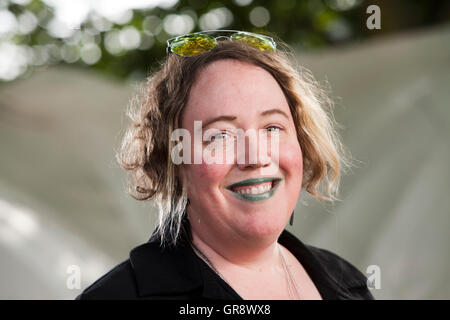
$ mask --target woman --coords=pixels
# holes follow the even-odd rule
[[[365,276],[350,263],[329,251],[304,244],[284,228],[292,216],[302,188],[317,198],[335,201],[342,166],[348,164],[330,118],[325,109],[331,103],[305,70],[295,70],[286,51],[277,49],[273,40],[267,36],[237,31],[205,31],[168,40],[168,56],[161,69],[148,80],[145,93],[137,111],[131,115],[133,124],[125,136],[118,159],[121,165],[132,174],[132,196],[139,200],[153,199],[159,207],[159,224],[148,242],[132,250],[129,259],[121,263],[85,290],[77,299],[139,299],[374,299],[367,288]],[[324,196],[318,189],[320,183],[326,184],[327,192]],[[206,161],[208,156],[216,161]]]

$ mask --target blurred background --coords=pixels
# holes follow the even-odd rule
[[[376,1],[352,0],[236,0],[230,1],[178,0],[0,0],[0,299],[72,299],[100,276],[128,257],[130,250],[148,239],[155,226],[155,209],[151,202],[138,202],[126,194],[125,174],[115,162],[115,153],[128,122],[124,111],[138,85],[165,56],[165,40],[176,35],[209,29],[236,29],[275,35],[293,47],[300,64],[310,69],[319,81],[330,88],[335,104],[335,118],[341,125],[339,132],[355,160],[356,166],[343,177],[339,202],[332,206],[302,193],[296,208],[294,226],[287,227],[306,243],[331,250],[352,263],[368,276],[378,269],[378,286],[370,290],[377,299],[450,299],[450,282],[447,273],[450,268],[450,173],[447,167],[450,161],[450,0],[404,0]],[[379,7],[379,29],[371,28],[374,11],[366,11],[371,4]]]

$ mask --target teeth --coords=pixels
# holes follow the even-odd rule
[[[232,191],[242,194],[259,194],[264,193],[268,191],[272,188],[272,182],[265,182],[267,183],[262,183],[256,186],[239,187]]]

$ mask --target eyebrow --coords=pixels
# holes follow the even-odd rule
[[[264,111],[260,114],[263,116],[265,116],[273,114],[279,114],[283,115],[286,119],[289,119],[289,116],[283,111],[280,109],[275,108]]]
[[[216,118],[211,118],[205,121],[206,122],[202,125],[202,129],[206,127],[212,123],[219,121],[232,121],[236,120],[236,116],[232,116],[222,115],[223,116],[214,117]]]
[[[236,116],[227,115],[223,115],[217,117],[211,118],[205,121],[206,122],[202,125],[202,129],[206,127],[212,123],[219,121],[232,121],[236,120]],[[283,111],[279,109],[275,108],[274,109],[270,109],[262,112],[260,115],[263,116],[267,116],[273,114],[280,114],[286,118],[287,119],[289,119],[289,116]]]

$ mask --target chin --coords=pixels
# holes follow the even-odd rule
[[[277,239],[283,230],[285,226],[281,221],[270,221],[260,218],[254,220],[247,223],[246,227],[241,231],[245,234],[247,238],[253,238],[258,241],[267,241],[271,242]]]

